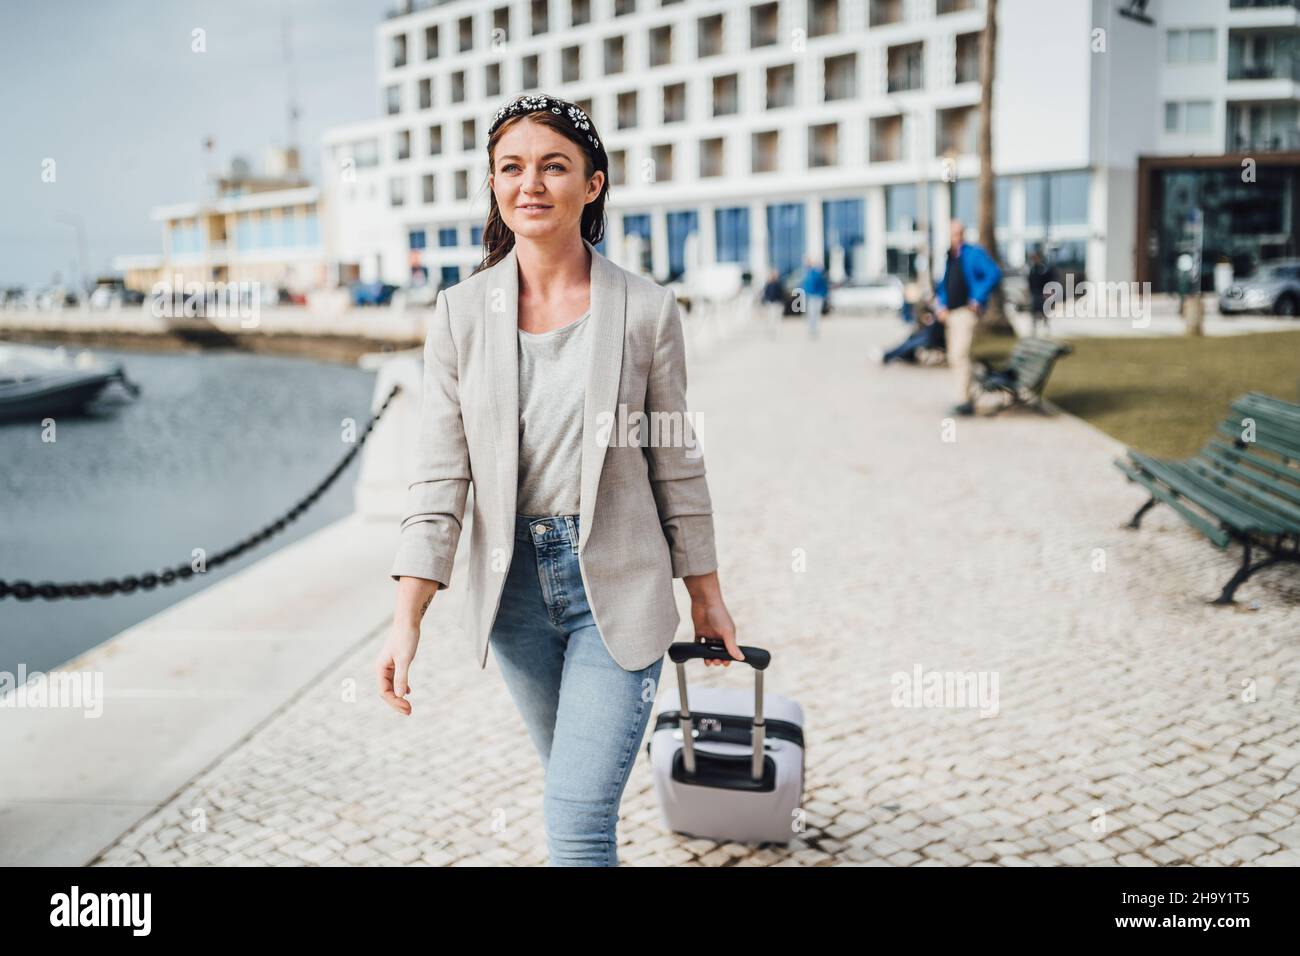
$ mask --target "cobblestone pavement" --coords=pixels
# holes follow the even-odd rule
[[[1293,569],[1272,568],[1241,589],[1235,610],[1206,606],[1235,565],[1235,555],[1218,553],[1164,507],[1151,512],[1138,533],[1119,528],[1144,498],[1109,462],[1118,445],[1075,419],[1017,411],[956,423],[955,441],[942,440],[949,390],[945,369],[870,366],[867,348],[900,337],[895,320],[828,319],[815,343],[790,319],[769,338],[757,327],[691,369],[691,405],[700,416],[717,522],[723,588],[743,640],[773,650],[766,690],[798,698],[806,710],[806,826],[788,846],[749,847],[668,833],[659,820],[643,741],[625,796],[619,830],[624,865],[1292,865],[1300,863],[1300,744],[1297,584]],[[535,865],[545,862],[541,768],[494,664],[480,672],[462,634],[448,626],[463,592],[454,586],[433,603],[412,674],[414,715],[404,720],[376,699],[370,668],[389,608],[375,608],[377,630],[262,727],[100,856],[99,864]],[[894,706],[894,675],[963,671],[997,678],[996,708]],[[751,681],[747,668],[697,669],[695,685]]]

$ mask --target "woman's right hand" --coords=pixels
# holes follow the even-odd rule
[[[409,666],[415,654],[420,634],[418,625],[400,624],[395,620],[389,636],[380,652],[376,665],[380,696],[392,707],[407,716],[411,714],[411,704],[404,698],[410,689],[408,678]]]
[[[415,655],[420,637],[420,622],[437,589],[436,582],[403,576],[399,582],[397,608],[389,635],[380,651],[375,664],[378,687],[381,698],[400,713],[409,716],[412,710],[411,705],[405,698],[410,689],[408,676],[410,665]]]

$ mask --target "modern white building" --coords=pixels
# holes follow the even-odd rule
[[[463,278],[482,257],[481,230],[488,209],[486,135],[494,111],[521,92],[546,92],[577,102],[591,116],[612,160],[604,253],[631,268],[632,249],[643,249],[642,267],[661,282],[680,276],[693,249],[703,261],[740,261],[759,279],[771,268],[786,274],[811,254],[838,275],[914,274],[924,229],[937,262],[951,216],[977,224],[979,50],[985,15],[982,0],[448,0],[404,5],[377,27],[379,119],[331,130],[324,143],[327,253],[338,275],[407,284],[415,270],[447,284]],[[1094,280],[1147,278],[1167,287],[1191,205],[1203,210],[1205,255],[1268,256],[1294,251],[1300,57],[1297,0],[1000,0],[993,131],[998,249],[1005,263],[1019,265],[1032,245],[1045,244],[1060,265]],[[1254,193],[1220,188],[1248,151],[1259,167]]]
[[[161,226],[163,252],[159,255],[125,255],[114,258],[114,269],[124,274],[127,286],[147,292],[156,282],[182,282],[258,283],[270,290],[279,288],[301,294],[335,284],[326,267],[319,217],[320,190],[302,175],[296,149],[269,148],[262,174],[254,174],[246,161],[237,158],[227,172],[213,177],[211,198],[154,207],[149,216]]]

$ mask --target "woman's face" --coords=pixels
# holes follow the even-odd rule
[[[489,178],[503,221],[517,237],[544,239],[570,232],[578,228],[585,205],[599,197],[605,175],[597,169],[589,181],[584,174],[584,153],[578,145],[550,128],[525,118],[512,126],[498,141]]]

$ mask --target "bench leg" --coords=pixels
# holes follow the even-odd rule
[[[1158,502],[1154,495],[1149,500],[1140,507],[1130,520],[1124,527],[1135,529],[1140,528],[1140,522],[1145,513],[1155,506]]]
[[[1300,561],[1300,552],[1278,551],[1251,567],[1250,563],[1251,545],[1248,540],[1243,543],[1243,559],[1241,565],[1224,587],[1220,596],[1210,603],[1216,605],[1231,605],[1235,603],[1234,596],[1236,589],[1252,575],[1258,571],[1278,563]]]

